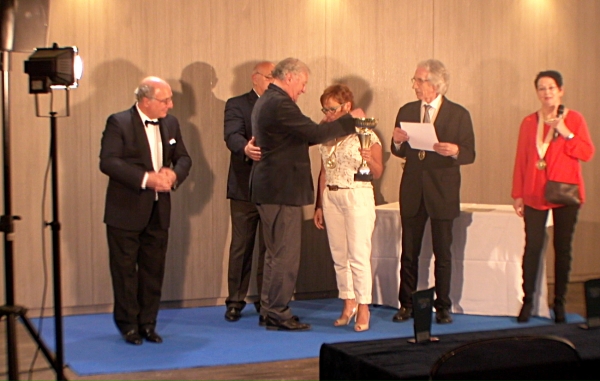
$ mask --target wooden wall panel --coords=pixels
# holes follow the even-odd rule
[[[536,72],[552,67],[564,73],[566,88],[565,104],[584,113],[596,144],[600,141],[594,122],[600,115],[594,104],[600,46],[589,42],[589,36],[598,34],[600,10],[597,1],[469,0],[422,1],[394,0],[304,0],[285,2],[273,0],[121,0],[89,1],[55,0],[51,1],[49,42],[79,46],[86,68],[80,88],[71,93],[71,117],[58,120],[60,211],[64,303],[69,311],[110,308],[112,298],[103,214],[106,177],[97,169],[100,140],[107,115],[133,106],[133,90],[144,76],[157,75],[166,79],[173,87],[175,104],[172,114],[178,117],[194,164],[189,178],[173,196],[173,216],[163,300],[186,304],[221,304],[225,297],[228,248],[230,237],[229,204],[225,197],[229,154],[223,141],[223,110],[226,99],[250,90],[250,69],[261,59],[276,61],[292,55],[308,63],[312,72],[306,93],[298,101],[300,108],[315,120],[321,120],[319,97],[325,86],[342,80],[352,87],[359,107],[380,120],[376,132],[384,144],[385,173],[376,184],[377,203],[397,202],[402,160],[390,156],[388,145],[399,106],[415,99],[410,82],[417,62],[431,57],[443,60],[452,75],[448,97],[469,109],[474,122],[478,155],[475,164],[463,168],[462,202],[510,203],[510,184],[518,129],[521,119],[539,106],[532,83]],[[49,143],[48,119],[34,117],[33,96],[27,94],[27,78],[21,67],[28,54],[12,53],[11,113],[15,199],[13,212],[24,218],[15,224],[16,270],[18,279],[17,300],[31,308],[39,307],[43,282],[41,197]],[[600,275],[600,262],[592,253],[599,225],[600,167],[595,160],[583,166],[590,200],[581,211],[574,252],[573,277],[581,279]],[[312,207],[306,207],[303,229],[303,256],[297,292],[312,294],[336,289],[326,235],[312,226]],[[44,233],[47,258],[51,256],[51,233],[47,227]],[[315,178],[319,170],[318,152],[311,148]],[[46,204],[45,217],[51,219],[51,210]]]

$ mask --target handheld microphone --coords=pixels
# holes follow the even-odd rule
[[[557,111],[557,119],[561,118],[563,116],[564,112],[564,104],[563,106],[562,104],[558,106]],[[553,139],[557,139],[559,135],[559,133],[555,128],[554,135]]]

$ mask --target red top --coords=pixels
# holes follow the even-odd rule
[[[522,198],[525,205],[541,210],[562,206],[547,202],[544,196],[545,183],[549,179],[555,181],[578,184],[582,203],[585,201],[585,193],[581,168],[579,161],[589,161],[593,156],[595,149],[590,137],[586,122],[582,115],[576,111],[570,109],[565,118],[564,122],[567,127],[574,135],[573,139],[567,140],[560,135],[551,141],[545,156],[545,160],[547,164],[546,170],[540,170],[536,167],[539,157],[536,147],[536,139],[538,123],[537,112],[527,116],[521,123],[513,175],[512,199]],[[551,126],[545,123],[543,137]]]

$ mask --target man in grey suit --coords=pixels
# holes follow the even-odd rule
[[[253,161],[260,161],[260,149],[252,144],[256,140],[252,137],[251,118],[252,110],[257,99],[262,95],[273,80],[272,73],[275,65],[270,62],[264,61],[255,65],[251,76],[253,87],[248,93],[231,98],[226,102],[224,114],[224,137],[227,147],[231,151],[227,188],[227,197],[230,201],[230,210],[232,229],[232,235],[229,254],[228,271],[228,296],[226,302],[225,320],[232,322],[238,321],[241,317],[241,312],[246,304],[245,300],[249,287],[255,241],[258,232],[258,257],[256,273],[257,290],[260,296],[262,288],[262,278],[264,261],[265,247],[259,214],[255,204],[249,201],[249,179]],[[260,300],[255,302],[256,311],[260,312]]]
[[[257,204],[263,226],[266,248],[260,315],[266,320],[266,328],[270,330],[300,331],[310,329],[310,324],[301,323],[292,313],[288,305],[293,295],[299,267],[300,253],[302,206],[314,203],[314,190],[308,148],[313,145],[356,132],[353,117],[363,117],[364,113],[359,109],[332,122],[319,125],[303,114],[296,103],[300,95],[305,92],[309,76],[309,70],[306,64],[295,58],[287,58],[277,64],[273,72],[274,81],[256,103],[252,115],[252,127],[257,146],[261,149],[261,160],[254,162],[250,180],[250,200]]]
[[[460,166],[475,162],[475,142],[472,124],[469,112],[461,106],[448,100],[444,95],[448,87],[449,75],[444,65],[439,60],[429,59],[418,64],[412,82],[418,101],[408,103],[400,108],[396,120],[391,147],[392,154],[405,159],[405,163],[400,186],[400,207],[402,230],[402,245],[399,298],[401,309],[393,316],[393,321],[398,322],[409,320],[413,313],[412,294],[416,289],[418,281],[418,262],[426,221],[431,218],[432,241],[435,258],[435,285],[436,299],[434,303],[436,310],[436,321],[441,324],[452,323],[451,312],[450,287],[452,260],[451,253],[453,220],[460,214],[460,187],[461,181]],[[439,143],[433,145],[433,151],[418,150],[411,147],[408,133],[400,127],[400,122],[433,123]]]
[[[101,142],[100,170],[109,177],[106,198],[104,220],[106,225],[114,300],[114,321],[128,344],[142,345],[142,338],[154,343],[161,343],[162,339],[155,330],[164,274],[171,206],[170,191],[183,182],[188,175],[191,165],[191,159],[184,144],[177,119],[167,114],[173,106],[171,87],[163,80],[156,77],[146,77],[135,91],[137,103],[129,109],[112,115],[108,118]]]

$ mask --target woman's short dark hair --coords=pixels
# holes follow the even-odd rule
[[[355,107],[354,106],[354,101],[353,94],[347,85],[343,84],[335,84],[326,88],[320,98],[320,101],[323,106],[328,99],[332,98],[340,104],[348,102],[351,104],[351,108]]]
[[[538,80],[543,77],[548,77],[554,79],[554,80],[556,84],[559,88],[562,88],[563,84],[563,80],[561,75],[558,71],[552,70],[546,70],[548,71],[543,71],[538,73],[535,79],[534,84],[537,90]]]

